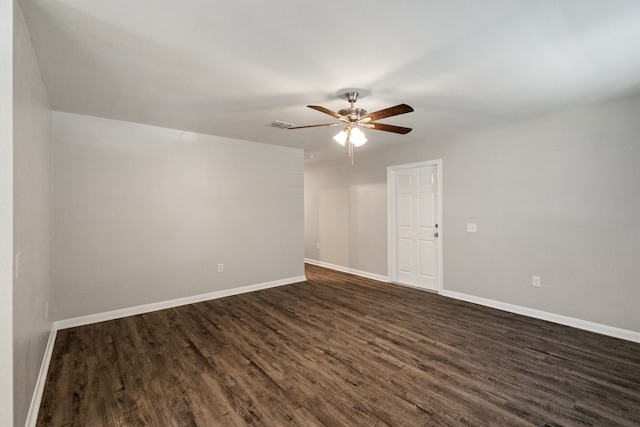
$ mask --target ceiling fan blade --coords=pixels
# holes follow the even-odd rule
[[[308,105],[308,107],[318,111],[322,112],[338,119],[343,119],[343,116],[342,116],[336,112],[333,111],[321,106],[313,105]]]
[[[309,128],[318,127],[330,127],[339,125],[341,123],[330,123],[328,124],[318,124],[314,125],[298,126],[289,127],[287,128],[288,130],[295,129]]]
[[[406,134],[410,132],[412,128],[403,127],[385,124],[379,123],[367,123],[361,125],[368,129],[378,130],[396,133],[402,134]]]
[[[360,118],[357,122],[370,122],[378,120],[385,118],[407,113],[415,111],[412,107],[406,104],[400,104],[395,106],[367,114]]]

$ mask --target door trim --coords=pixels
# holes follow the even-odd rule
[[[397,267],[396,258],[397,251],[396,242],[397,235],[395,226],[397,221],[396,214],[397,202],[395,180],[398,171],[429,166],[437,166],[438,186],[438,232],[439,236],[437,240],[438,262],[438,294],[442,293],[443,289],[443,239],[444,231],[442,211],[442,159],[414,163],[390,166],[387,167],[387,221],[388,255],[388,281],[392,283],[397,282],[396,267]]]

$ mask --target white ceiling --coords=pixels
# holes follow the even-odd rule
[[[333,118],[305,107],[308,103],[322,105],[336,111],[349,105],[339,95],[344,88],[361,88],[370,93],[355,105],[372,111],[407,102],[416,112],[380,121],[414,128],[406,135],[366,130],[370,143],[360,149],[408,141],[427,141],[435,136],[537,115],[559,108],[640,94],[640,0],[474,0],[324,1],[276,0],[266,1],[208,0],[20,0],[53,109],[222,136],[301,148],[321,159],[344,149],[330,140],[338,128],[319,128],[287,131],[264,126],[275,119],[299,125],[333,122]]]

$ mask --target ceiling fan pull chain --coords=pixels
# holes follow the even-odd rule
[[[351,165],[355,164],[354,163],[353,149],[353,145],[351,141],[349,141],[349,156],[351,160]]]
[[[350,125],[347,130],[347,134],[348,148],[349,156],[351,159],[351,163],[353,166],[353,144],[351,140],[351,131],[352,129]]]
[[[351,159],[351,164],[353,167],[354,163],[354,151],[353,147],[354,147],[352,143],[351,146],[351,152],[352,150]]]

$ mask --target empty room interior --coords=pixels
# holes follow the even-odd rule
[[[256,2],[45,0],[0,0],[0,426],[250,425],[638,426],[640,417],[640,2],[624,0],[484,1],[459,0]]]

